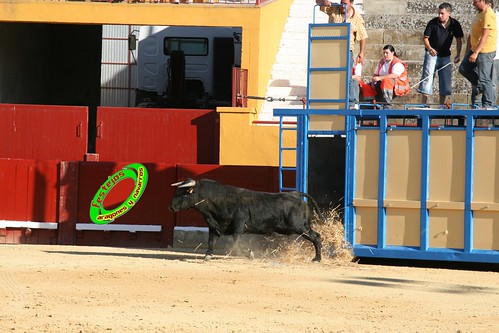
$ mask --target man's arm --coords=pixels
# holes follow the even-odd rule
[[[461,59],[460,58],[461,53],[462,49],[462,37],[457,37],[456,40],[457,46],[456,44],[457,53],[454,59],[454,63],[459,63]]]
[[[478,44],[476,48],[476,50],[474,50],[469,59],[470,62],[476,62],[478,55],[483,47],[486,43],[488,39],[490,32],[491,29],[483,29],[482,31],[482,35]]]
[[[437,51],[431,47],[429,40],[429,36],[424,36],[423,41],[424,44],[426,49],[427,49],[432,56],[436,56],[437,55]]]
[[[365,38],[361,40],[360,39],[359,46],[359,52],[358,56],[359,62],[363,64],[364,60],[365,50],[366,40]]]
[[[330,7],[331,4],[329,0],[316,0],[316,4],[320,6],[320,10],[324,12],[325,12],[327,7]]]

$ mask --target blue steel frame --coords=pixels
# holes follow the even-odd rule
[[[453,104],[450,110],[407,109],[419,105],[406,105],[404,110],[380,110],[377,105],[369,105],[374,108],[370,110],[350,110],[348,105],[349,77],[346,78],[346,100],[310,100],[310,76],[313,71],[351,70],[350,50],[346,50],[348,63],[346,68],[311,68],[310,58],[312,40],[341,38],[345,37],[311,37],[312,28],[322,24],[315,24],[309,26],[309,34],[307,90],[307,100],[306,109],[274,109],[274,116],[280,116],[279,167],[281,171],[279,185],[281,190],[293,190],[282,186],[281,172],[287,169],[282,167],[282,151],[295,149],[297,157],[296,168],[290,168],[296,171],[296,190],[307,192],[308,160],[308,137],[315,135],[346,135],[345,164],[345,197],[344,208],[345,238],[352,246],[355,255],[361,257],[459,261],[499,263],[499,250],[478,250],[473,248],[473,212],[471,208],[473,181],[474,131],[499,130],[499,127],[482,128],[476,127],[474,122],[476,117],[495,117],[499,119],[499,111],[479,110],[468,110],[466,105]],[[432,130],[466,130],[466,149],[464,213],[464,249],[433,248],[429,247],[429,211],[427,205],[429,186],[429,136]],[[420,206],[420,245],[416,247],[386,246],[386,209],[384,205],[386,186],[387,134],[388,130],[416,130],[422,132]],[[372,246],[355,243],[356,235],[356,209],[354,205],[355,191],[357,128],[379,131],[379,158],[377,216],[377,244]],[[310,115],[332,115],[345,116],[345,124],[344,131],[309,131]],[[281,124],[284,116],[297,118],[297,137],[296,148],[282,148],[282,134],[285,129]],[[430,127],[431,118],[465,119],[467,125]],[[345,103],[346,110],[310,109],[310,102]],[[390,117],[401,118],[414,118],[418,120],[416,126],[394,127],[387,122]],[[366,117],[377,120],[378,126],[361,126],[358,120]],[[458,111],[455,107],[462,108]]]
[[[274,116],[296,116],[303,119],[305,125],[310,115],[345,115],[345,130],[342,134],[346,135],[345,214],[345,238],[352,245],[355,256],[364,257],[431,260],[499,263],[499,250],[478,250],[473,248],[473,212],[471,208],[472,203],[474,142],[474,132],[479,131],[499,131],[499,126],[481,127],[475,127],[475,118],[480,117],[488,118],[493,117],[499,120],[499,110],[396,110],[334,110],[312,109],[299,110],[293,109],[274,109]],[[432,130],[445,131],[466,130],[466,148],[464,222],[464,249],[434,248],[429,247],[429,215],[426,203],[428,198],[429,166],[429,135]],[[413,130],[422,131],[420,231],[420,246],[416,247],[394,246],[386,246],[386,210],[384,203],[386,185],[387,131]],[[353,202],[355,195],[355,171],[357,128],[379,131],[380,139],[379,158],[377,222],[378,226],[377,244],[372,246],[355,243],[356,221],[356,214]],[[298,149],[302,151],[302,158],[308,157],[307,142],[309,135],[322,134],[339,134],[335,132],[321,131],[308,131],[308,127],[304,126],[299,141],[303,143]],[[431,118],[460,118],[466,120],[466,125],[430,127]],[[388,123],[388,118],[397,118],[404,117],[414,118],[419,121],[416,126],[394,126]],[[377,119],[379,126],[361,126],[357,120],[366,116]],[[300,163],[306,164],[308,160],[302,159]],[[299,184],[300,188],[306,188],[305,184]],[[306,181],[306,175],[300,181]]]
[[[350,40],[350,23],[340,23],[338,24],[309,24],[308,64],[307,79],[307,92],[306,109],[310,109],[310,103],[341,103],[345,105],[348,110],[349,106],[349,79],[351,74],[352,62],[349,48],[346,55],[347,62],[346,67],[312,67],[311,60],[311,44],[313,41],[328,40],[345,40],[348,47]],[[294,115],[297,120],[296,128],[287,128],[283,126],[283,116],[280,116],[279,129],[279,189],[281,192],[295,190],[302,192],[307,192],[308,158],[308,142],[307,140],[309,124],[309,118],[305,110],[301,110]],[[347,72],[345,79],[346,94],[344,99],[310,99],[310,80],[312,72],[330,72],[332,71],[343,71]],[[346,27],[346,32],[345,36],[326,36],[312,37],[312,29],[316,28],[332,26]],[[284,147],[282,142],[283,132],[287,130],[297,130],[297,138],[296,147]],[[282,152],[296,149],[296,167],[292,168],[283,166]],[[284,187],[282,173],[287,170],[294,170],[296,173],[296,181],[295,188],[288,187]],[[315,16],[315,8],[317,5],[313,7]],[[343,132],[338,132],[335,134],[340,134]]]

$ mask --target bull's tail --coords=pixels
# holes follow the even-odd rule
[[[322,221],[324,223],[326,222],[326,218],[323,213],[320,209],[317,203],[313,197],[306,193],[302,192],[294,191],[296,192],[290,192],[297,195],[298,196],[308,198],[307,203],[311,211],[315,211],[318,216]]]

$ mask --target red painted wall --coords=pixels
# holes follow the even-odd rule
[[[205,226],[203,218],[193,210],[176,214],[171,213],[168,208],[175,190],[170,184],[188,177],[213,179],[223,183],[257,190],[277,192],[277,169],[269,167],[218,166],[219,133],[218,116],[214,110],[190,110],[129,108],[98,108],[96,153],[101,162],[83,162],[87,149],[88,116],[86,107],[2,104],[0,108],[0,189],[0,220],[44,222],[58,222],[58,230],[15,228],[0,228],[0,243],[65,244],[152,247],[165,247],[173,243],[173,229],[175,225],[188,226]],[[144,164],[149,172],[149,181],[144,194],[136,206],[113,223],[132,224],[161,225],[163,232],[124,232],[76,231],[76,223],[84,222],[91,223],[89,213],[91,199],[108,177],[128,164],[138,162]],[[106,198],[105,205],[118,205],[127,198],[133,186],[132,180],[125,180],[113,189]]]
[[[88,107],[71,106],[0,104],[0,131],[1,135],[0,146],[0,158],[9,158],[39,160],[83,160],[87,152],[88,130]]]
[[[162,233],[150,232],[139,232],[132,234],[125,232],[79,231],[76,234],[76,245],[83,245],[143,246],[148,247],[165,247],[173,242],[174,215],[168,209],[169,201],[173,195],[173,190],[170,185],[176,174],[176,165],[153,163],[143,163],[147,170],[149,178],[144,193],[136,205],[128,212],[111,223],[128,224],[162,225]],[[77,188],[78,188],[77,221],[92,223],[89,213],[91,201],[101,185],[107,181],[108,177],[121,169],[129,163],[121,162],[117,163],[105,162],[80,162],[79,166]],[[113,188],[104,201],[104,207],[108,209],[118,206],[127,198],[133,189],[133,181],[126,179]]]
[[[156,163],[178,163],[217,164],[219,159],[219,129],[218,114],[213,110],[185,109],[128,108],[108,107],[99,107],[97,113],[97,128],[96,149],[100,161],[140,161]]]
[[[46,222],[58,222],[58,230],[28,230],[24,228],[0,228],[0,243],[19,243],[147,247],[166,247],[173,244],[173,226],[205,226],[202,216],[193,209],[175,214],[169,211],[169,205],[176,189],[170,184],[191,177],[197,179],[206,178],[216,180],[222,183],[268,192],[277,192],[277,168],[262,166],[258,167],[182,164],[143,163],[148,171],[149,178],[144,194],[132,209],[111,223],[123,224],[162,225],[162,232],[132,232],[76,231],[76,223],[93,223],[90,218],[90,203],[102,184],[113,174],[129,164],[125,162],[67,162],[0,159],[0,188],[8,190],[0,191],[0,220]],[[133,182],[128,179],[122,181],[109,192],[103,204],[107,209],[121,204],[129,195],[133,187]]]
[[[58,191],[59,187],[58,174],[58,161],[44,161],[0,159],[0,212],[0,220],[42,222],[57,222],[58,206]],[[13,228],[14,229],[0,229],[0,243],[19,243],[52,244],[57,243],[56,231],[37,229],[30,230]]]
[[[2,190],[0,193],[0,220],[13,220],[43,222],[57,222],[58,182],[58,161],[9,160],[0,159],[0,183]]]

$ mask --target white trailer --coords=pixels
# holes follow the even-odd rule
[[[136,99],[136,106],[167,107],[209,107],[230,105],[232,93],[232,67],[240,67],[241,61],[241,47],[242,29],[238,27],[197,27],[175,26],[143,26],[139,29],[137,54],[138,76],[138,85]]]

